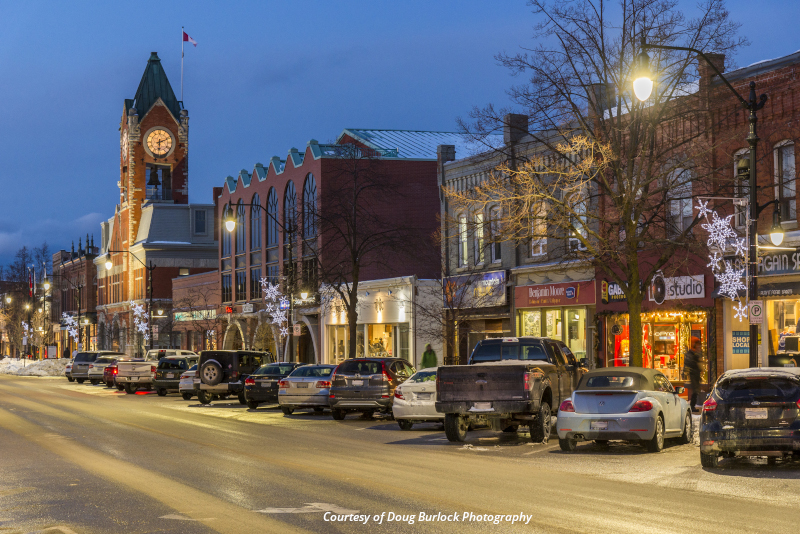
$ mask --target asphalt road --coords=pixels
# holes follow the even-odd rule
[[[175,393],[161,399],[154,394],[129,395],[99,386],[71,384],[64,379],[0,376],[0,532],[94,533],[415,532],[603,532],[626,533],[745,532],[796,533],[800,517],[800,461],[785,461],[773,467],[758,459],[726,460],[718,471],[700,468],[698,446],[669,443],[664,452],[654,455],[635,445],[613,444],[607,449],[585,443],[573,454],[562,453],[553,439],[547,445],[529,443],[527,433],[512,435],[480,431],[472,433],[466,447],[448,443],[439,425],[424,425],[402,432],[392,420],[362,420],[355,414],[338,423],[326,415],[298,413],[286,418],[274,406],[251,411],[234,400],[202,406],[195,400],[185,402]],[[465,511],[476,515],[530,515],[528,524],[463,520]],[[328,511],[340,516],[370,514],[367,523],[324,520]],[[459,521],[418,521],[420,512],[458,517]],[[405,518],[388,522],[391,513]],[[385,514],[382,524],[373,518]]]

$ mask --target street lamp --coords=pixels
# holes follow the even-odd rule
[[[224,223],[227,231],[232,233],[235,228],[236,222],[234,213],[230,204],[226,204],[224,211]]]
[[[645,37],[642,37],[641,51],[638,56],[639,64],[633,87],[636,96],[641,102],[649,98],[653,84],[649,68],[649,58],[645,51],[649,49],[655,49],[681,51],[695,53],[705,61],[739,101],[742,106],[749,111],[749,132],[746,138],[749,146],[749,154],[747,166],[740,164],[739,170],[741,176],[745,168],[749,179],[749,259],[750,284],[749,295],[758,299],[757,239],[758,241],[757,226],[759,214],[770,204],[775,203],[777,213],[774,218],[773,227],[770,236],[771,240],[777,239],[782,242],[782,230],[777,231],[780,226],[780,207],[777,201],[768,202],[762,206],[758,206],[757,189],[757,149],[759,138],[757,134],[757,111],[762,109],[767,99],[766,93],[756,97],[754,80],[749,83],[749,96],[746,101],[723,75],[716,66],[702,51],[688,47],[647,44]],[[758,324],[751,324],[749,338],[749,367],[758,367]]]
[[[9,305],[12,301],[12,297],[10,296],[6,296],[6,303],[9,303]]]

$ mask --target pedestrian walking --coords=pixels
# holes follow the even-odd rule
[[[692,336],[690,347],[687,351],[684,358],[684,374],[688,376],[689,380],[689,403],[692,410],[696,410],[697,399],[700,391],[700,382],[702,362],[702,344],[699,338]]]
[[[426,344],[426,349],[422,357],[421,365],[423,369],[437,367],[438,365],[438,360],[435,351],[432,349],[431,344]]]

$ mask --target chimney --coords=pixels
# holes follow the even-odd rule
[[[707,89],[711,84],[713,78],[717,76],[714,70],[703,57],[698,56],[698,70],[700,78],[699,83],[701,89]],[[707,53],[706,56],[711,63],[721,72],[725,73],[725,55],[717,53]]]
[[[528,116],[520,114],[506,114],[503,119],[503,131],[504,143],[507,145],[512,145],[518,143],[528,132]]]
[[[613,109],[616,105],[616,96],[614,84],[604,83],[595,83],[588,86],[588,97],[589,103],[588,116],[602,115],[606,110]]]

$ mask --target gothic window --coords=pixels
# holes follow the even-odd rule
[[[797,221],[796,180],[794,145],[791,141],[784,141],[777,144],[774,150],[775,154],[775,194],[781,205],[781,215],[783,221]]]
[[[251,203],[250,226],[250,247],[251,251],[260,250],[261,246],[261,216],[260,199],[258,194],[255,194],[252,199]]]
[[[309,173],[304,184],[303,195],[303,230],[305,239],[310,239],[316,236],[317,194],[316,182],[313,174]]]
[[[245,207],[240,200],[237,207],[236,236],[236,255],[244,254],[246,247],[246,212]]]

